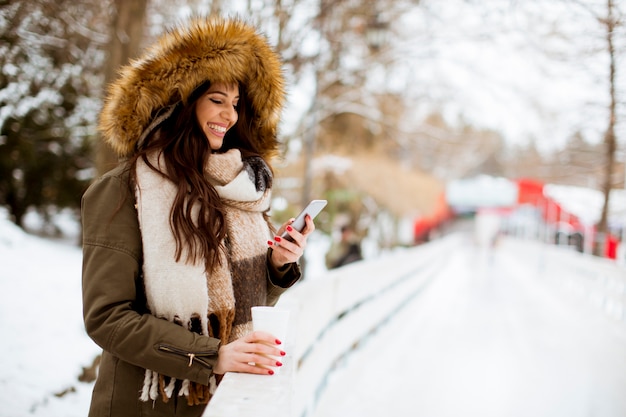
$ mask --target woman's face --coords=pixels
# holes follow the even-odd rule
[[[199,99],[196,105],[196,114],[197,120],[207,139],[212,150],[219,150],[222,146],[224,137],[227,131],[237,122],[238,118],[237,107],[239,99],[239,90],[237,85],[217,84],[213,84],[209,88]]]

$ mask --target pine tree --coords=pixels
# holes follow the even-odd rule
[[[104,15],[101,5],[63,1],[40,0],[36,1],[15,1],[0,8],[0,133],[0,204],[7,207],[12,220],[22,227],[26,211],[34,208],[46,217],[48,210],[68,207],[78,209],[82,193],[92,175],[91,144],[98,109],[102,78],[99,74],[103,59],[102,48],[107,39],[96,30]]]

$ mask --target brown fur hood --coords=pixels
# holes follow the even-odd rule
[[[208,80],[214,83],[240,83],[245,86],[254,114],[252,119],[258,134],[259,148],[264,156],[271,156],[278,149],[277,130],[285,94],[281,60],[264,36],[260,35],[254,27],[238,19],[213,18],[193,18],[189,23],[169,31],[141,57],[120,70],[120,77],[110,85],[100,117],[99,127],[105,140],[121,158],[135,153],[137,143],[147,130],[156,124],[155,118],[164,108],[181,101],[185,102],[196,87]]]

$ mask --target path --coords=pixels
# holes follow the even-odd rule
[[[346,360],[332,375],[315,412],[315,417],[388,416],[461,417],[626,417],[626,326],[612,321],[586,304],[578,302],[542,280],[534,259],[520,259],[507,247],[506,240],[493,254],[484,253],[468,245],[467,250],[454,253],[442,274],[390,323]]]

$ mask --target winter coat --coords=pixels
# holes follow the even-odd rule
[[[200,416],[205,406],[188,406],[184,398],[175,398],[166,403],[161,400],[144,402],[138,400],[146,368],[180,379],[186,379],[208,385],[220,343],[218,339],[199,335],[171,322],[157,318],[148,313],[141,273],[142,247],[133,191],[129,187],[127,170],[120,166],[96,181],[83,196],[82,207],[83,233],[83,299],[85,327],[90,337],[104,350],[93,395],[89,417],[172,416]],[[285,272],[274,270],[268,262],[267,305],[274,305],[282,293],[298,279],[299,273],[293,268]],[[190,362],[190,354],[194,354],[194,360]]]
[[[124,164],[94,182],[84,194],[82,203],[83,239],[83,290],[84,320],[87,333],[104,350],[93,394],[89,417],[162,416],[200,416],[206,406],[189,406],[183,397],[144,402],[139,399],[146,369],[174,378],[209,385],[220,343],[219,339],[197,334],[169,321],[154,317],[148,309],[142,276],[142,240],[136,211],[134,190]],[[142,57],[120,70],[120,77],[109,88],[100,118],[99,127],[104,139],[122,159],[132,156],[141,142],[180,102],[185,103],[195,89],[206,81],[214,83],[239,83],[249,103],[250,122],[257,151],[267,162],[278,150],[277,133],[281,110],[285,95],[280,60],[265,39],[251,26],[241,21],[216,18],[197,18],[188,25],[169,31]],[[278,271],[267,261],[267,305],[274,305],[282,293],[300,277],[298,266],[292,263],[285,271]]]

